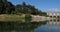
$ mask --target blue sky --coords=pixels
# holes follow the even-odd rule
[[[30,4],[34,6],[40,10],[46,11],[44,10],[58,10],[59,12],[60,8],[60,0],[7,0],[13,3],[14,5],[19,4],[23,3],[21,2],[27,2],[25,3]]]

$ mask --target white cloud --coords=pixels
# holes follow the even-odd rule
[[[48,9],[48,11],[60,11],[60,7],[59,9],[57,8],[50,8],[52,9]]]
[[[53,12],[60,12],[60,8],[49,8],[51,9],[41,10],[44,12],[50,12],[48,11]]]

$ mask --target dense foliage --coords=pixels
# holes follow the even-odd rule
[[[25,20],[27,24],[28,23],[31,22],[32,18],[30,14],[26,14],[25,16]]]
[[[42,10],[38,10],[37,8],[34,7],[36,6],[33,6],[29,4],[29,5],[24,2],[21,4],[17,4],[16,6],[14,5],[10,2],[6,0],[0,0],[0,14],[21,14],[21,13],[25,14],[29,13],[35,15],[44,15],[45,17],[46,13],[41,11]]]

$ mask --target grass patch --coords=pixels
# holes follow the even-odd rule
[[[24,20],[24,16],[20,15],[14,15],[2,14],[4,15],[0,15],[0,21],[19,21]]]

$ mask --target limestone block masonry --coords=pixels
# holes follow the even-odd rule
[[[47,12],[47,14],[49,17],[49,21],[56,21],[54,22],[60,21],[60,12],[54,11],[56,12]]]

